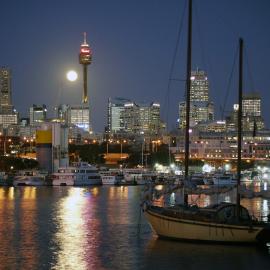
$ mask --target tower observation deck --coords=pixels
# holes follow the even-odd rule
[[[81,45],[80,48],[79,59],[79,63],[83,65],[83,92],[82,103],[85,104],[88,102],[87,87],[87,66],[91,64],[92,60],[92,52],[89,45],[87,44],[86,39],[86,32],[84,32],[84,41]]]

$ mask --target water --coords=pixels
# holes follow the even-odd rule
[[[87,188],[65,187],[19,187],[17,188],[0,188],[0,269],[97,269],[203,269],[252,269],[257,268],[268,269],[270,264],[270,252],[266,249],[260,249],[253,247],[194,244],[160,240],[155,235],[139,211],[140,187],[99,187]],[[258,198],[251,200],[244,200],[245,205],[255,212],[269,210],[269,201]]]

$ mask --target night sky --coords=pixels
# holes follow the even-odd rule
[[[83,40],[83,31],[88,33],[88,41],[93,51],[93,63],[89,67],[88,77],[89,81],[88,90],[92,114],[94,131],[103,131],[106,121],[107,97],[124,97],[139,102],[147,102],[156,101],[161,103],[161,109],[163,120],[169,119],[169,129],[175,127],[178,116],[178,102],[183,99],[185,89],[182,81],[185,77],[186,53],[186,31],[187,9],[183,20],[182,15],[187,0],[84,0],[68,1],[10,0],[1,2],[1,10],[0,23],[1,27],[0,58],[0,66],[9,66],[13,73],[13,103],[22,116],[27,116],[28,108],[33,104],[46,104],[51,112],[54,106],[60,103],[75,104],[81,102],[82,88],[82,69],[78,62],[79,47]],[[210,95],[215,104],[216,117],[220,118],[220,106],[224,106],[224,99],[229,88],[229,95],[226,110],[230,110],[237,97],[237,73],[238,65],[235,66],[231,83],[229,79],[233,68],[233,64],[240,36],[244,38],[245,46],[245,73],[244,92],[258,90],[262,95],[263,113],[267,126],[270,127],[269,103],[270,99],[270,77],[269,73],[270,53],[270,0],[194,0],[193,41],[193,68],[198,67],[207,71],[210,84]],[[168,87],[170,70],[176,44],[178,29],[184,19],[184,24],[182,28],[175,65],[172,77],[181,81],[171,81],[170,91]],[[72,68],[79,72],[80,80],[72,84],[65,79],[65,72]]]

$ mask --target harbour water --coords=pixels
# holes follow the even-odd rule
[[[103,187],[86,188],[72,187],[0,187],[0,269],[97,269],[227,269],[269,269],[270,261],[270,250],[249,246],[232,246],[185,243],[158,239],[140,213],[139,204],[141,190],[140,186],[110,187]],[[244,199],[242,203],[251,210],[254,215],[269,215],[270,200],[259,198]],[[205,202],[208,198],[203,198],[201,203]],[[225,200],[231,200],[228,196]]]

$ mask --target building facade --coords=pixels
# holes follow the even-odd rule
[[[142,133],[151,134],[158,134],[160,129],[161,124],[160,117],[160,104],[156,102],[153,102],[149,104],[138,104],[130,100],[121,98],[117,98],[115,99],[109,99],[108,106],[108,132],[111,134],[121,133],[130,134],[138,134]]]
[[[256,131],[264,129],[265,126],[264,121],[262,116],[261,103],[261,98],[259,94],[257,93],[249,93],[247,94],[243,94],[242,105],[242,127],[244,131],[253,131],[255,136]],[[230,115],[226,117],[227,127],[227,129],[233,131],[233,130],[237,130],[237,118],[238,108],[239,108],[238,104],[234,104],[233,109],[233,110]]]
[[[209,82],[205,71],[197,69],[196,71],[192,71],[190,81],[191,79],[190,94],[190,126],[194,126],[199,123],[203,122],[212,121],[214,120],[214,104],[210,101],[209,96]],[[186,102],[184,101],[179,103],[179,128],[184,128],[186,124]]]
[[[12,102],[11,89],[11,71],[9,68],[3,67],[1,68],[0,69],[0,113],[3,114],[12,114],[13,110]]]
[[[237,131],[231,132],[202,132],[192,132],[190,138],[190,158],[209,161],[214,160],[218,160],[222,161],[227,160],[237,160]],[[255,137],[253,136],[253,132],[247,131],[243,133],[242,148],[242,159],[247,160],[270,159],[270,132],[265,130],[266,131],[259,131]],[[185,152],[184,138],[184,134],[177,137],[177,147],[171,147],[171,151],[175,154],[176,160],[183,160]]]
[[[86,104],[83,104],[79,105],[70,105],[69,109],[68,110],[68,125],[74,125],[79,128],[87,132],[90,132],[90,117],[89,106]]]
[[[0,125],[2,129],[6,129],[9,125],[13,125],[18,123],[18,114],[14,108],[12,102],[11,81],[11,71],[9,68],[5,67],[1,67],[0,70]]]
[[[123,116],[125,109],[125,104],[131,103],[131,101],[127,99],[121,98],[115,98],[113,99],[109,98],[108,102],[107,121],[108,130],[110,133],[123,132],[125,129],[124,123]]]
[[[46,105],[38,105],[34,104],[32,105],[34,106],[30,107],[29,112],[30,125],[34,126],[35,125],[40,125],[41,123],[46,121],[47,117],[47,110]]]

